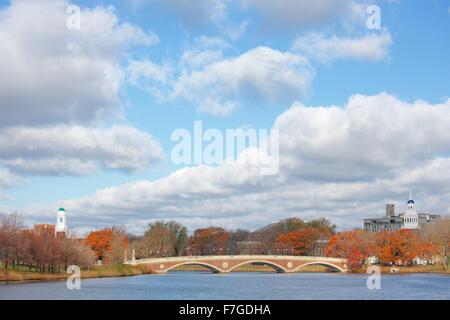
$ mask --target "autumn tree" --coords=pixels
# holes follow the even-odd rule
[[[190,252],[195,255],[211,255],[224,253],[225,254],[228,248],[229,241],[230,237],[230,233],[223,228],[215,227],[208,227],[210,228],[199,229],[195,230],[193,235],[189,239],[190,248]]]
[[[315,229],[314,235],[314,241],[321,239],[325,239],[335,233],[336,225],[332,224],[329,220],[322,218],[309,221],[305,221],[299,218],[295,217],[293,218],[284,219],[278,222],[273,223],[252,233],[249,238],[250,240],[260,242],[259,252],[263,254],[269,254],[275,251],[279,251],[282,246],[278,240],[281,235],[287,235],[293,232],[298,232],[307,229]]]
[[[111,248],[111,242],[114,237],[114,232],[113,228],[106,228],[104,229],[90,232],[85,240],[85,244],[89,246],[96,254],[98,260],[103,260],[106,254]]]
[[[294,231],[279,235],[275,244],[275,248],[282,251],[282,252],[286,250],[288,253],[296,255],[305,255],[306,253],[311,247],[320,237],[320,230],[313,228],[305,228],[305,229]]]
[[[68,264],[75,264],[81,267],[87,267],[93,262],[91,250],[87,247],[79,240],[71,237],[55,237],[54,228],[41,228],[25,229],[22,217],[16,213],[2,215],[0,218],[0,260],[4,268],[13,268],[26,267],[29,271],[48,272],[58,272],[65,271]]]
[[[361,230],[354,230],[352,231],[342,232],[338,233],[330,238],[328,247],[326,249],[326,255],[328,256],[339,257],[348,259],[348,267],[352,270],[356,270],[362,267],[365,258],[369,256],[368,248],[370,248],[371,236],[369,233]]]

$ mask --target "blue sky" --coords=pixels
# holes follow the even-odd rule
[[[39,0],[34,5],[20,1],[0,1],[0,39],[6,53],[0,55],[0,64],[6,71],[0,86],[0,112],[8,116],[0,124],[4,141],[0,141],[0,207],[3,211],[18,210],[34,222],[51,220],[57,207],[64,204],[71,213],[74,227],[84,230],[121,223],[138,233],[145,224],[155,219],[178,219],[192,228],[218,223],[230,228],[243,227],[254,228],[284,217],[296,215],[307,219],[324,216],[346,228],[360,226],[363,216],[383,214],[384,202],[394,202],[402,208],[408,188],[416,189],[423,210],[449,214],[450,189],[441,179],[450,172],[448,132],[438,131],[450,124],[450,2],[442,0],[420,1],[393,1],[325,0],[316,2],[284,0],[274,9],[269,1],[237,0],[190,1],[178,0],[81,1]],[[174,144],[169,138],[176,128],[192,129],[195,120],[202,120],[204,128],[257,128],[268,129],[294,123],[282,132],[280,177],[269,180],[251,177],[239,184],[230,180],[243,169],[215,168],[218,172],[207,173],[193,165],[192,174],[171,162],[170,154]],[[71,3],[81,7],[81,30],[68,30],[58,23],[68,18],[65,10]],[[376,4],[381,10],[381,29],[368,30],[366,7]],[[344,112],[349,125],[341,140],[332,140],[342,122],[329,106],[336,106]],[[327,138],[306,141],[312,145],[297,145],[309,131]],[[360,94],[359,112],[351,113],[349,98]],[[85,156],[86,140],[95,135],[97,143]],[[210,187],[200,196],[191,194],[199,183]],[[54,143],[46,139],[49,130],[62,138]],[[321,106],[327,107],[319,120],[312,110]],[[409,124],[405,122],[409,108],[414,109]],[[181,201],[179,185],[188,187]],[[71,89],[75,93],[69,98],[59,96]],[[373,160],[385,153],[388,160]],[[160,188],[165,191],[163,195],[151,193]],[[18,26],[29,21],[29,30]],[[68,53],[68,44],[79,51]],[[416,106],[418,100],[424,100],[425,107]],[[118,200],[107,204],[103,197]],[[115,132],[114,125],[127,128]],[[231,111],[226,108],[228,102],[234,106]],[[366,159],[365,155],[373,152],[375,156]],[[143,151],[142,144],[153,145]],[[179,173],[175,178],[166,178],[173,173]],[[213,108],[211,98],[219,103]]]

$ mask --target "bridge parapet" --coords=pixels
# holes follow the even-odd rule
[[[126,261],[125,264],[136,265],[144,264],[149,266],[154,273],[165,273],[177,267],[185,265],[198,265],[206,267],[215,273],[228,273],[241,266],[246,264],[257,263],[265,264],[270,266],[280,273],[288,273],[295,272],[308,265],[324,265],[335,269],[341,272],[347,272],[347,259],[326,257],[294,256],[266,255],[223,255],[219,256],[198,256],[176,257],[154,258]]]

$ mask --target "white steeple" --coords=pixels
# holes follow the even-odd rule
[[[57,212],[57,222],[55,228],[55,232],[56,234],[60,234],[62,233],[65,235],[67,235],[67,218],[65,209],[61,207]]]
[[[409,199],[407,203],[406,212],[404,216],[403,217],[403,228],[408,229],[418,229],[419,227],[418,219],[418,215],[415,203],[413,199],[412,198],[412,192],[410,189],[410,194]]]

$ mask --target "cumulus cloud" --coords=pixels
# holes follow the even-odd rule
[[[20,184],[21,179],[16,175],[7,170],[1,169],[0,167],[0,190],[4,189],[9,188],[18,184],[19,182]]]
[[[159,40],[154,33],[147,33],[139,28],[127,23],[120,23],[112,8],[97,7],[93,9],[82,9],[81,14],[81,30],[70,30],[66,27],[68,15],[66,11],[69,3],[63,0],[40,0],[32,1],[14,0],[11,4],[0,9],[0,68],[2,75],[0,79],[0,127],[16,125],[37,125],[61,123],[86,123],[101,119],[120,116],[121,108],[119,93],[123,80],[123,72],[119,64],[125,48],[131,45],[153,45]]]
[[[22,127],[7,128],[0,130],[0,165],[13,172],[25,175],[33,174],[48,175],[83,175],[91,173],[99,169],[112,169],[126,171],[133,171],[146,169],[150,165],[162,159],[163,154],[158,142],[150,135],[128,126],[116,126],[106,129],[101,129],[86,127],[62,125],[42,128]]]
[[[302,54],[311,59],[317,60],[323,63],[329,63],[335,60],[342,59],[352,59],[359,60],[378,61],[387,57],[389,52],[389,48],[392,43],[390,32],[385,32],[380,34],[372,33],[358,38],[330,36],[326,36],[320,33],[310,33],[304,36],[298,37],[293,44],[293,50]]]
[[[240,101],[250,98],[274,102],[285,102],[291,99],[299,98],[307,94],[314,72],[307,60],[297,55],[287,52],[283,52],[266,47],[257,47],[233,58],[225,59],[208,64],[202,69],[183,74],[175,81],[173,90],[171,94],[171,98],[182,98],[199,104],[204,111],[208,110],[207,104],[210,100],[215,102],[209,111],[213,114],[217,111],[231,109],[229,105],[235,105]]]
[[[351,97],[346,106],[310,107],[297,103],[277,119],[275,126],[280,129],[280,147],[284,153],[292,155],[285,164],[292,171],[303,177],[319,179],[355,179],[379,177],[406,166],[416,165],[437,155],[450,152],[450,133],[445,128],[450,125],[450,99],[443,103],[434,105],[420,100],[413,103],[408,103],[386,93],[373,96],[357,95]]]
[[[450,100],[440,104],[431,104],[424,101],[406,102],[386,93],[373,96],[355,95],[343,106],[309,107],[297,103],[289,110],[280,115],[274,125],[280,132],[280,173],[276,176],[262,176],[257,168],[235,163],[216,167],[200,166],[178,170],[167,177],[152,181],[142,181],[100,190],[88,197],[63,201],[64,205],[71,209],[78,225],[89,223],[96,225],[120,221],[137,232],[142,231],[142,225],[155,219],[177,219],[192,228],[216,223],[233,228],[242,227],[255,228],[281,218],[298,215],[308,219],[324,216],[344,227],[360,226],[363,217],[383,215],[384,202],[394,202],[403,207],[410,187],[414,189],[421,211],[443,213],[449,210],[450,190],[446,181],[450,171],[450,149],[448,128],[450,124]],[[29,208],[30,213],[42,212],[42,207]]]
[[[244,101],[254,100],[272,103],[289,103],[294,100],[302,98],[308,94],[311,81],[315,73],[307,60],[301,56],[290,52],[284,52],[267,47],[257,47],[235,57],[225,58],[220,49],[209,49],[201,50],[198,46],[184,52],[180,61],[181,73],[177,74],[170,72],[171,68],[147,60],[131,62],[128,69],[132,83],[145,88],[155,96],[163,101],[185,100],[197,106],[198,111],[218,116],[228,115]]]
[[[106,128],[95,128],[121,115],[122,102],[119,93],[123,84],[124,72],[121,64],[126,50],[133,45],[149,46],[158,42],[158,37],[128,23],[120,23],[112,7],[107,8],[99,6],[92,9],[81,9],[81,29],[71,30],[67,28],[67,9],[70,3],[63,0],[42,0],[30,1],[16,0],[0,9],[0,73],[0,167],[6,168],[9,175],[85,175],[100,169],[114,169],[128,172],[144,169],[163,157],[159,144],[152,136],[129,126],[119,125]]]
[[[0,201],[4,201],[12,199],[11,198],[7,193],[6,195],[5,190],[14,187],[18,185],[22,182],[22,180],[18,175],[14,174],[8,170],[2,169],[0,166]],[[1,206],[0,209],[1,211]]]

